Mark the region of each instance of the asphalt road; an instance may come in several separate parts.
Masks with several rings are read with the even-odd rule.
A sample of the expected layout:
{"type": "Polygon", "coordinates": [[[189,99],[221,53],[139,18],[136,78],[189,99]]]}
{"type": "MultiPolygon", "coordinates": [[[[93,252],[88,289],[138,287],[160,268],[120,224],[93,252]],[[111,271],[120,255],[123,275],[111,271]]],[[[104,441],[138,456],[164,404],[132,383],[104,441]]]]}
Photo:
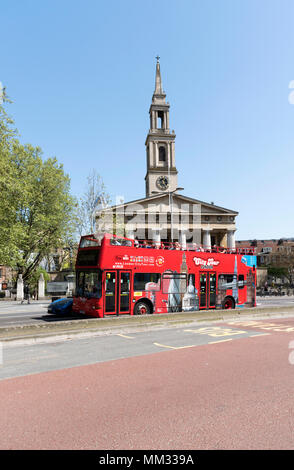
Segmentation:
{"type": "Polygon", "coordinates": [[[0,449],[292,449],[294,444],[294,406],[293,402],[294,372],[294,317],[276,319],[256,320],[241,319],[224,322],[197,324],[124,334],[114,334],[106,336],[29,346],[4,347],[0,386],[0,449]]]}
{"type": "Polygon", "coordinates": [[[181,327],[168,327],[129,333],[116,333],[97,336],[88,336],[84,338],[77,338],[65,341],[56,337],[50,342],[14,345],[4,344],[2,348],[3,365],[0,369],[0,379],[13,377],[91,364],[156,353],[160,351],[174,350],[214,343],[218,341],[230,341],[234,339],[263,334],[259,331],[250,331],[232,327],[220,326],[215,323],[198,324],[192,323],[181,327]]]}
{"type": "MultiPolygon", "coordinates": [[[[42,324],[50,322],[57,322],[61,320],[71,320],[79,317],[76,316],[58,316],[47,314],[47,309],[50,302],[48,301],[32,301],[29,305],[26,303],[22,304],[19,302],[0,301],[0,328],[12,326],[34,324],[42,324]]],[[[294,296],[284,296],[282,297],[258,297],[257,302],[257,307],[284,306],[294,306],[294,296]]]]}
{"type": "MultiPolygon", "coordinates": [[[[65,317],[63,316],[58,317],[54,315],[47,313],[47,308],[51,301],[33,301],[29,304],[25,303],[21,304],[20,302],[0,302],[0,327],[6,327],[22,325],[35,324],[39,324],[67,319],[70,319],[70,316],[65,317]]],[[[76,316],[71,318],[78,318],[76,316]]]]}

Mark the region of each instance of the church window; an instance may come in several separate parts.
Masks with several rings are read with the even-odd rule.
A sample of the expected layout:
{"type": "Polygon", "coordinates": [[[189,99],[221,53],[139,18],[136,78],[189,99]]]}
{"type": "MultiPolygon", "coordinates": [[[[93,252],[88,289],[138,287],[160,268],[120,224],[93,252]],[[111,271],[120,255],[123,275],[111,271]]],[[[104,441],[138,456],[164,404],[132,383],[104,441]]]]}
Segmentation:
{"type": "Polygon", "coordinates": [[[165,147],[161,146],[160,148],[159,146],[159,161],[161,162],[165,162],[166,160],[166,151],[165,147]]]}

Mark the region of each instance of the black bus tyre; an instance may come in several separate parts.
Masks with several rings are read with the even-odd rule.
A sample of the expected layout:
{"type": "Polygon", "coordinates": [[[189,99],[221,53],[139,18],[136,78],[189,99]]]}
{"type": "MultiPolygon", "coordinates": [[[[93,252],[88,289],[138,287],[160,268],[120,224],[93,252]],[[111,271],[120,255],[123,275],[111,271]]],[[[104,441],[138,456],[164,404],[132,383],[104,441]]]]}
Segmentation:
{"type": "Polygon", "coordinates": [[[134,311],[134,315],[147,315],[151,313],[151,311],[150,306],[146,303],[148,302],[139,301],[135,306],[134,311]]]}
{"type": "Polygon", "coordinates": [[[226,296],[222,304],[222,309],[235,309],[235,301],[232,297],[228,296],[227,298],[226,296]]]}

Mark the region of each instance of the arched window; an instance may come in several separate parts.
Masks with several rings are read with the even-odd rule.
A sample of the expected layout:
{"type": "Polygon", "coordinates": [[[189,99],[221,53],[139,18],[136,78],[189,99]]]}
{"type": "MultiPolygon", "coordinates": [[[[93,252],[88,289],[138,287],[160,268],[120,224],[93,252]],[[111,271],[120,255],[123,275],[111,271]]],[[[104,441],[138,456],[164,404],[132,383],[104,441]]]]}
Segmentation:
{"type": "Polygon", "coordinates": [[[165,162],[166,160],[166,151],[165,147],[161,146],[159,148],[159,161],[161,162],[165,162]]]}

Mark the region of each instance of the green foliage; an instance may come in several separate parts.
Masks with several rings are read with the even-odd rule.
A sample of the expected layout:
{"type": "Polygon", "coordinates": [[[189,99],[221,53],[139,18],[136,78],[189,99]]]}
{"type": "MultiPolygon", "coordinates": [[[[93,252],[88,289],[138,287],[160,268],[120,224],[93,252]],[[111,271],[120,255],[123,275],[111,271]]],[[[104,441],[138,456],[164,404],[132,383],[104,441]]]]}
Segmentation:
{"type": "Polygon", "coordinates": [[[268,267],[268,275],[275,277],[283,277],[281,276],[287,277],[288,275],[288,269],[285,267],[272,266],[268,267]]]}
{"type": "Polygon", "coordinates": [[[30,274],[27,279],[28,285],[29,283],[30,291],[31,295],[38,292],[38,284],[40,277],[41,273],[43,274],[45,282],[45,290],[47,285],[47,281],[49,281],[50,277],[46,270],[40,267],[38,267],[32,272],[30,274]]]}
{"type": "Polygon", "coordinates": [[[0,213],[0,263],[15,267],[18,271],[23,273],[23,278],[28,279],[44,257],[57,247],[62,247],[65,239],[71,238],[73,230],[72,222],[75,202],[70,193],[70,179],[64,172],[62,165],[54,158],[43,159],[41,148],[29,144],[25,145],[20,143],[12,126],[13,122],[6,114],[4,108],[0,105],[0,192],[1,196],[0,213]]]}

